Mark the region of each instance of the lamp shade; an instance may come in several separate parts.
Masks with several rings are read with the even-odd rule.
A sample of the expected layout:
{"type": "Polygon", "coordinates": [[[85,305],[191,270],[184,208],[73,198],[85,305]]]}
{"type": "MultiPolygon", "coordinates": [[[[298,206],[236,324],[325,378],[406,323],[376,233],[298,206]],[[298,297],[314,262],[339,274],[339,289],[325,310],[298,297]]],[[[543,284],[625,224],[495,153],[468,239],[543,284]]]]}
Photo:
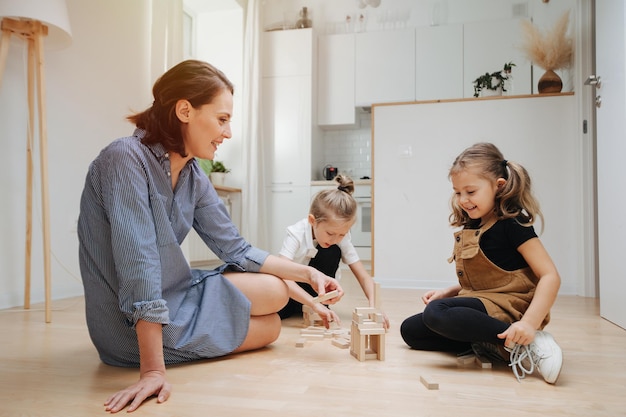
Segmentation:
{"type": "Polygon", "coordinates": [[[0,19],[6,17],[16,19],[30,19],[39,21],[48,27],[48,35],[45,39],[45,45],[51,49],[61,49],[67,47],[71,44],[71,31],[69,18],[65,0],[0,0],[0,19]]]}

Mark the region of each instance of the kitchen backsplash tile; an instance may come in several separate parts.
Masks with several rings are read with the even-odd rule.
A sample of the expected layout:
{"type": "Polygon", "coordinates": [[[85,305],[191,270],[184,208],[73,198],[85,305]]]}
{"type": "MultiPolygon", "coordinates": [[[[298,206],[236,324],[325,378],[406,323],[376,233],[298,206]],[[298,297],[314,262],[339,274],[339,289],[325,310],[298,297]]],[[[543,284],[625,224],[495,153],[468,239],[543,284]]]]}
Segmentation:
{"type": "Polygon", "coordinates": [[[342,128],[325,130],[323,135],[324,145],[324,154],[326,163],[338,167],[340,172],[346,173],[354,179],[358,179],[366,176],[371,178],[371,113],[359,109],[356,114],[357,122],[352,128],[342,128]]]}

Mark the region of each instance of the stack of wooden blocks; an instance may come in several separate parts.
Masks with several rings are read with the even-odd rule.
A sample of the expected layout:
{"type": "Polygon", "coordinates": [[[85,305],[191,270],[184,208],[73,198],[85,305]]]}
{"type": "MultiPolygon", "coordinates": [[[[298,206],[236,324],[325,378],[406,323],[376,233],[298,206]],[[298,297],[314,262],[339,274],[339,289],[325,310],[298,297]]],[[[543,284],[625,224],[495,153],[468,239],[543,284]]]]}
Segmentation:
{"type": "Polygon", "coordinates": [[[304,304],[302,308],[304,324],[307,326],[312,327],[323,326],[323,321],[319,314],[315,313],[312,308],[304,304]]]}
{"type": "MultiPolygon", "coordinates": [[[[315,339],[332,338],[333,345],[342,348],[350,348],[350,354],[360,361],[368,359],[385,360],[385,340],[386,330],[384,326],[384,317],[379,307],[380,303],[378,296],[380,288],[379,284],[375,282],[374,294],[376,307],[358,307],[353,311],[351,329],[349,333],[350,340],[347,339],[347,331],[340,329],[331,330],[323,328],[323,320],[313,309],[305,305],[303,307],[303,315],[305,328],[301,332],[301,336],[296,343],[296,347],[304,347],[307,339],[315,339]]],[[[337,295],[337,291],[333,291],[317,298],[313,302],[323,302],[337,295]]]]}
{"type": "Polygon", "coordinates": [[[373,359],[384,360],[385,354],[385,336],[384,319],[382,314],[377,308],[367,307],[356,307],[353,313],[353,318],[351,328],[351,348],[350,353],[361,362],[367,359],[373,359]]]}

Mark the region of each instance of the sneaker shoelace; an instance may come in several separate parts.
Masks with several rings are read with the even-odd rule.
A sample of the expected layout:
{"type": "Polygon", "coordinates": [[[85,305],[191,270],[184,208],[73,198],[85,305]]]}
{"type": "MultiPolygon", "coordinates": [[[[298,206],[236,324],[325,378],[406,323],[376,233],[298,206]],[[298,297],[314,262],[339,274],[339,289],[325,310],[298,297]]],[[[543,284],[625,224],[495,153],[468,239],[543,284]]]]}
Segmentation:
{"type": "Polygon", "coordinates": [[[518,382],[526,376],[532,374],[535,368],[535,364],[537,359],[533,351],[530,347],[530,345],[521,345],[517,344],[514,348],[510,350],[510,366],[518,381],[518,382]],[[527,359],[529,366],[525,367],[524,361],[527,359]]]}

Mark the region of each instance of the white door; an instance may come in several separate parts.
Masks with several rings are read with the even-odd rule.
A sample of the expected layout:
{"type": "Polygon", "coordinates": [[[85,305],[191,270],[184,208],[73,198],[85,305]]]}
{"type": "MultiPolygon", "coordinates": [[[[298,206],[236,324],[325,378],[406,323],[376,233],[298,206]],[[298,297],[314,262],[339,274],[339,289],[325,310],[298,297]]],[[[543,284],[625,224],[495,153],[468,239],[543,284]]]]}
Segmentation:
{"type": "Polygon", "coordinates": [[[626,278],[621,260],[625,246],[623,238],[626,234],[626,223],[623,218],[623,213],[626,206],[626,174],[624,170],[624,158],[626,154],[626,54],[626,35],[625,31],[626,17],[626,8],[623,0],[596,0],[596,76],[600,76],[600,88],[596,90],[596,99],[602,102],[596,110],[597,130],[597,180],[598,202],[598,236],[600,303],[600,313],[602,317],[626,329],[626,304],[623,299],[626,292],[626,278]]]}

